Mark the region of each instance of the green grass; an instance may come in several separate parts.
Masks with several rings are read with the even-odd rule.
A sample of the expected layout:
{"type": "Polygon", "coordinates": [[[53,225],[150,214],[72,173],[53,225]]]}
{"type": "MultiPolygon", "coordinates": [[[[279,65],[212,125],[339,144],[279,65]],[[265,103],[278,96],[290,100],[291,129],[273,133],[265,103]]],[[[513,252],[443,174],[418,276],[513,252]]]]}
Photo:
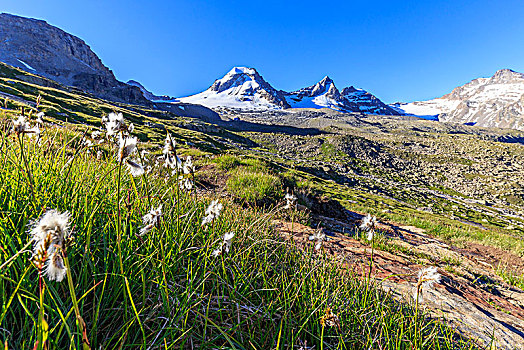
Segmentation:
{"type": "Polygon", "coordinates": [[[497,217],[481,216],[475,212],[471,212],[469,219],[482,222],[481,218],[489,217],[489,221],[484,223],[485,229],[449,218],[442,214],[448,214],[451,204],[443,201],[433,204],[443,207],[443,213],[429,213],[415,209],[392,198],[385,198],[363,190],[341,185],[334,182],[321,179],[311,174],[296,170],[288,169],[280,173],[286,182],[296,188],[319,194],[340,201],[347,209],[363,213],[370,213],[385,221],[389,221],[406,225],[412,225],[425,230],[427,234],[440,238],[456,246],[465,246],[468,242],[472,242],[500,248],[520,256],[524,256],[524,242],[520,239],[516,239],[516,231],[505,229],[505,225],[499,223],[497,217]]]}
{"type": "MultiPolygon", "coordinates": [[[[15,349],[33,348],[43,323],[39,319],[39,280],[37,271],[30,262],[31,250],[23,249],[30,240],[28,233],[31,221],[37,219],[49,208],[70,212],[75,243],[67,251],[71,266],[71,274],[80,314],[86,323],[88,339],[93,349],[151,348],[180,349],[192,348],[213,349],[291,349],[303,342],[318,349],[459,349],[474,347],[457,338],[443,323],[427,319],[408,304],[398,302],[376,288],[360,281],[329,258],[310,249],[300,250],[293,243],[284,241],[274,232],[270,224],[273,212],[243,209],[225,200],[223,213],[214,223],[203,228],[201,221],[210,198],[180,191],[177,179],[160,166],[143,177],[132,178],[116,161],[114,149],[107,145],[108,156],[99,160],[74,141],[81,134],[73,130],[49,127],[40,142],[23,136],[21,144],[15,136],[0,135],[0,265],[0,340],[15,349]],[[164,217],[159,227],[142,237],[136,235],[142,225],[141,218],[151,207],[163,204],[164,217]],[[225,233],[235,231],[231,253],[216,257],[211,254],[225,233]],[[339,317],[339,326],[323,328],[320,321],[328,308],[339,317]]],[[[47,337],[49,348],[81,348],[81,336],[75,322],[71,290],[65,281],[58,283],[43,278],[43,311],[49,330],[47,337]]],[[[251,182],[259,162],[232,171],[249,171],[235,186],[251,182]]],[[[273,190],[278,187],[275,179],[267,175],[265,186],[253,185],[257,191],[273,190]]]]}
{"type": "Polygon", "coordinates": [[[223,154],[214,158],[212,162],[216,163],[219,169],[225,171],[230,171],[235,169],[240,166],[248,169],[252,171],[267,171],[268,167],[267,162],[261,159],[243,156],[232,154],[223,154]]]}
{"type": "Polygon", "coordinates": [[[269,201],[274,201],[283,196],[283,193],[281,181],[279,177],[265,172],[249,170],[249,168],[239,167],[234,170],[229,172],[229,177],[226,184],[228,192],[240,199],[253,203],[264,200],[269,201]]]}
{"type": "Polygon", "coordinates": [[[515,286],[521,289],[524,289],[524,273],[519,274],[514,271],[512,271],[506,267],[500,266],[498,266],[496,272],[500,277],[502,277],[505,282],[512,286],[515,286]]]}

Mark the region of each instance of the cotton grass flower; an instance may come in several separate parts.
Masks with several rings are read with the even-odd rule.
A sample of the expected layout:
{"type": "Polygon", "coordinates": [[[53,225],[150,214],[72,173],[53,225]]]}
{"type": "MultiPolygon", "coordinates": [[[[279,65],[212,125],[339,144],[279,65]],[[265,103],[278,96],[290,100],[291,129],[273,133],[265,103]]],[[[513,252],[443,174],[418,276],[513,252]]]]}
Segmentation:
{"type": "Polygon", "coordinates": [[[29,123],[26,120],[24,116],[21,115],[17,117],[19,118],[13,120],[13,128],[12,130],[14,133],[21,134],[25,133],[25,130],[29,129],[30,127],[29,123]]]}
{"type": "Polygon", "coordinates": [[[286,204],[284,207],[284,209],[291,209],[296,207],[297,201],[297,197],[292,194],[287,193],[285,196],[286,204]]]}
{"type": "Polygon", "coordinates": [[[103,138],[102,132],[97,130],[96,130],[91,133],[91,138],[95,139],[93,140],[98,140],[103,138]]]}
{"type": "Polygon", "coordinates": [[[429,267],[423,269],[418,272],[418,279],[414,293],[413,297],[416,302],[419,303],[423,302],[423,289],[431,289],[435,283],[440,283],[441,279],[441,275],[438,272],[437,267],[429,267]]]}
{"type": "Polygon", "coordinates": [[[40,112],[36,114],[36,118],[37,117],[35,121],[37,125],[42,126],[44,125],[44,121],[43,119],[45,116],[44,112],[40,112]]]}
{"type": "Polygon", "coordinates": [[[163,152],[164,155],[168,154],[172,154],[176,152],[175,141],[174,141],[169,133],[169,131],[166,136],[163,152]]]}
{"type": "Polygon", "coordinates": [[[176,153],[175,141],[174,141],[169,133],[167,133],[164,146],[163,151],[165,166],[175,170],[175,173],[182,169],[182,162],[176,153]]]}
{"type": "Polygon", "coordinates": [[[373,239],[377,222],[376,216],[372,216],[368,213],[362,220],[360,225],[360,229],[366,232],[367,232],[367,240],[371,241],[373,239]]]}
{"type": "Polygon", "coordinates": [[[125,161],[129,171],[132,176],[135,177],[143,175],[145,172],[145,170],[143,166],[136,162],[129,159],[126,159],[125,161]]]}
{"type": "Polygon", "coordinates": [[[29,137],[32,137],[34,135],[40,135],[41,131],[39,126],[37,125],[36,125],[31,128],[25,131],[26,135],[27,133],[29,137]]]}
{"type": "Polygon", "coordinates": [[[106,129],[106,133],[108,136],[112,136],[118,134],[116,133],[127,131],[127,127],[126,127],[124,118],[122,113],[115,113],[111,112],[107,117],[102,117],[102,123],[105,124],[106,129]]]}
{"type": "Polygon", "coordinates": [[[67,270],[64,263],[63,256],[65,251],[66,245],[70,238],[69,233],[69,224],[70,214],[66,212],[61,213],[55,210],[49,210],[36,222],[34,223],[30,233],[33,244],[33,259],[40,270],[45,263],[46,270],[45,273],[50,280],[54,280],[58,282],[62,281],[66,274],[67,270]]]}
{"type": "Polygon", "coordinates": [[[124,160],[136,151],[136,149],[138,141],[137,137],[120,137],[119,140],[119,160],[124,160]]]}
{"type": "Polygon", "coordinates": [[[162,205],[160,205],[155,209],[156,208],[151,208],[151,210],[147,214],[143,216],[142,220],[143,220],[144,227],[140,228],[139,235],[142,236],[149,233],[154,227],[159,225],[163,214],[162,211],[162,205]]]}
{"type": "Polygon", "coordinates": [[[93,146],[93,142],[91,140],[87,139],[82,139],[81,144],[86,147],[88,148],[93,146]]]}
{"type": "Polygon", "coordinates": [[[190,192],[193,188],[193,183],[190,179],[181,177],[179,181],[179,184],[180,188],[188,192],[190,192]]]}
{"type": "Polygon", "coordinates": [[[316,241],[315,247],[314,248],[315,250],[319,250],[321,247],[326,238],[326,236],[322,228],[318,229],[313,235],[309,236],[309,240],[312,241],[316,241]]]}
{"type": "Polygon", "coordinates": [[[217,200],[213,200],[208,207],[205,212],[205,217],[204,217],[201,225],[204,226],[212,222],[217,218],[219,217],[221,212],[223,208],[223,205],[217,200]]]}
{"type": "Polygon", "coordinates": [[[35,127],[31,127],[29,123],[24,116],[21,115],[12,121],[13,125],[12,132],[13,132],[19,135],[22,134],[38,134],[40,133],[40,129],[36,125],[35,127]]]}
{"type": "Polygon", "coordinates": [[[143,175],[145,171],[142,165],[128,158],[136,151],[138,142],[137,137],[128,137],[130,136],[122,137],[122,135],[119,139],[119,149],[118,158],[120,162],[125,162],[132,176],[138,176],[143,175]]]}
{"type": "Polygon", "coordinates": [[[183,173],[186,174],[190,174],[194,173],[195,169],[192,161],[192,157],[188,155],[183,166],[183,173]]]}
{"type": "Polygon", "coordinates": [[[228,232],[223,235],[222,240],[217,249],[212,252],[212,256],[216,257],[224,253],[228,254],[232,245],[232,240],[236,233],[232,232],[228,232]]]}
{"type": "Polygon", "coordinates": [[[374,232],[375,234],[374,230],[370,230],[367,232],[367,236],[366,237],[368,241],[372,241],[374,237],[374,232]]]}

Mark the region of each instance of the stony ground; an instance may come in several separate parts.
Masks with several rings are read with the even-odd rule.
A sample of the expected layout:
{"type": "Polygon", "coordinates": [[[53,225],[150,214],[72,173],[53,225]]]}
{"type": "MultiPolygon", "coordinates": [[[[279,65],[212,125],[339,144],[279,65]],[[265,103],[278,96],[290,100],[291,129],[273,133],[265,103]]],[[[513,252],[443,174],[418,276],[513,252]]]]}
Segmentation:
{"type": "MultiPolygon", "coordinates": [[[[327,181],[313,186],[320,194],[339,201],[349,211],[343,216],[338,206],[327,210],[313,210],[305,195],[298,197],[313,213],[313,227],[322,227],[329,238],[321,250],[339,259],[340,267],[363,278],[368,277],[372,246],[364,239],[358,238],[358,225],[365,210],[382,217],[379,229],[382,234],[376,243],[371,274],[377,284],[400,300],[412,302],[418,271],[429,266],[437,266],[442,276],[442,282],[424,293],[423,306],[431,317],[443,318],[463,335],[477,340],[480,346],[490,346],[493,338],[497,349],[524,349],[524,291],[515,286],[523,287],[524,255],[524,134],[514,130],[492,129],[422,120],[417,118],[339,114],[333,111],[305,111],[251,113],[228,110],[219,112],[223,119],[239,119],[243,122],[230,122],[241,130],[244,122],[271,126],[282,125],[308,130],[317,129],[321,133],[294,133],[248,128],[243,135],[256,143],[251,150],[289,169],[295,169],[327,181]]],[[[316,232],[315,228],[280,220],[274,222],[276,229],[286,238],[300,245],[314,245],[308,238],[316,232]]]]}
{"type": "MultiPolygon", "coordinates": [[[[379,224],[379,230],[382,235],[377,242],[377,247],[374,251],[372,277],[380,287],[389,292],[399,300],[412,302],[418,271],[426,266],[436,266],[443,277],[441,283],[431,290],[423,290],[423,307],[431,317],[443,317],[463,335],[476,339],[481,346],[489,345],[494,335],[497,349],[524,349],[524,290],[508,285],[495,271],[502,266],[520,272],[524,267],[524,260],[517,256],[495,248],[474,244],[461,248],[451,246],[415,227],[397,225],[391,222],[379,224]]],[[[326,217],[316,217],[322,222],[328,239],[321,248],[325,253],[336,256],[342,269],[348,270],[364,278],[368,276],[371,256],[371,247],[369,242],[355,237],[356,228],[362,215],[352,211],[352,218],[341,221],[326,217]]],[[[313,245],[309,238],[317,230],[298,223],[276,220],[274,225],[284,238],[303,246],[308,244],[313,245]]]]}

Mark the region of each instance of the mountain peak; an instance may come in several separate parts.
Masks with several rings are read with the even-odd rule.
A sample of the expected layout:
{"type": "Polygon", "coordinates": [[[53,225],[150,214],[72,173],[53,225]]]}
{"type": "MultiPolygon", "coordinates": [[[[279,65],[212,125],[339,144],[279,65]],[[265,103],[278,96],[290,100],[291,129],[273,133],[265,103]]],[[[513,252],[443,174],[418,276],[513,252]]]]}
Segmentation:
{"type": "Polygon", "coordinates": [[[478,78],[454,89],[449,93],[439,98],[426,101],[417,101],[396,106],[406,113],[421,116],[438,116],[438,120],[445,122],[464,123],[473,123],[478,126],[487,127],[510,128],[524,130],[524,74],[508,69],[501,69],[489,78],[478,78]]]}
{"type": "Polygon", "coordinates": [[[342,95],[348,95],[353,93],[359,91],[359,89],[357,89],[353,86],[348,86],[350,87],[345,87],[341,92],[342,95]]]}
{"type": "Polygon", "coordinates": [[[326,75],[319,83],[323,84],[332,83],[333,83],[333,81],[330,77],[326,75]]]}
{"type": "Polygon", "coordinates": [[[198,94],[179,99],[183,102],[201,104],[210,108],[221,106],[244,109],[272,109],[289,108],[289,104],[287,103],[283,92],[275,89],[267,82],[263,78],[254,68],[238,66],[232,68],[229,72],[220,79],[216,80],[207,90],[198,94]]]}
{"type": "Polygon", "coordinates": [[[508,74],[517,73],[517,72],[511,69],[505,68],[503,69],[499,69],[501,70],[496,71],[494,75],[508,74]]]}
{"type": "Polygon", "coordinates": [[[248,67],[238,66],[237,67],[233,67],[226,75],[230,75],[243,74],[249,74],[253,75],[258,74],[256,70],[256,69],[248,67]]]}
{"type": "Polygon", "coordinates": [[[524,74],[522,73],[517,72],[510,69],[500,69],[489,79],[494,82],[505,82],[516,79],[524,79],[524,74]]]}
{"type": "Polygon", "coordinates": [[[327,75],[321,80],[315,84],[292,92],[285,92],[274,88],[252,67],[235,66],[221,78],[216,80],[209,88],[201,93],[179,99],[180,102],[199,104],[212,108],[217,107],[224,107],[248,110],[281,109],[290,108],[328,108],[343,112],[353,112],[371,114],[384,114],[393,115],[398,113],[393,109],[368,92],[352,87],[345,88],[343,94],[337,89],[333,80],[327,75]]]}

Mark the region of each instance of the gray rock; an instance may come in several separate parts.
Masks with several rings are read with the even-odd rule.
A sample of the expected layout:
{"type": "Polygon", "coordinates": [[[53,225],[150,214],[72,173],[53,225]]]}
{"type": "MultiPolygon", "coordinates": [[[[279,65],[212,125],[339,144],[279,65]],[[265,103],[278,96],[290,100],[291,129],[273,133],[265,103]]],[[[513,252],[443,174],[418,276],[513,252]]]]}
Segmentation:
{"type": "Polygon", "coordinates": [[[40,75],[65,85],[75,87],[93,94],[98,97],[114,101],[141,104],[148,104],[149,102],[138,87],[129,85],[117,80],[112,71],[105,66],[100,59],[83,40],[43,21],[2,13],[0,17],[0,61],[10,65],[18,67],[30,73],[40,75]]]}

